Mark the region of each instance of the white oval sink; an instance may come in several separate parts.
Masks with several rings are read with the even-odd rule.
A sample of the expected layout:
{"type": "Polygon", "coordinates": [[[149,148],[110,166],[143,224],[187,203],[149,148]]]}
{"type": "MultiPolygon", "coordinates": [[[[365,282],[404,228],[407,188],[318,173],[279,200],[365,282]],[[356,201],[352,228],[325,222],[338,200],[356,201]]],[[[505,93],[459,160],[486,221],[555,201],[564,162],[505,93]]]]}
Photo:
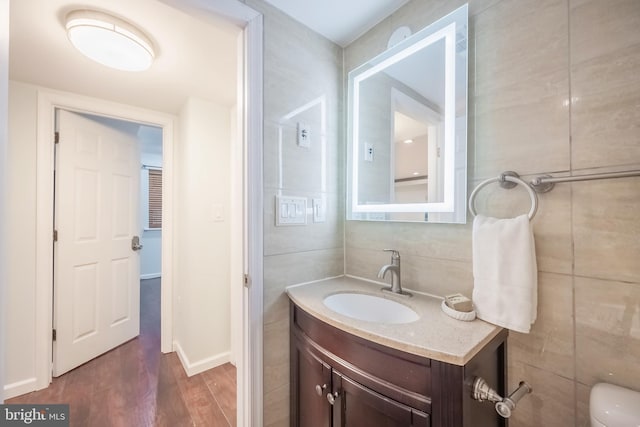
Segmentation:
{"type": "Polygon", "coordinates": [[[356,319],[372,322],[395,324],[409,323],[419,319],[418,314],[410,308],[400,303],[384,298],[371,295],[355,293],[338,293],[326,297],[323,301],[324,305],[330,309],[342,315],[356,319]]]}

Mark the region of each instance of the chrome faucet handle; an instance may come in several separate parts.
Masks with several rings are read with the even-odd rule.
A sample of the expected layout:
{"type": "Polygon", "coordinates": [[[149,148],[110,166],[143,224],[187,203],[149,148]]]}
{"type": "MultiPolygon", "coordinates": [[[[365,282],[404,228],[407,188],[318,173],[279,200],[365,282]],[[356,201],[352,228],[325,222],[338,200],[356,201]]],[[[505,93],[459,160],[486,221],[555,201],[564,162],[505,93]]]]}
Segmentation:
{"type": "Polygon", "coordinates": [[[392,260],[399,259],[400,259],[400,255],[399,251],[398,251],[394,249],[383,249],[383,251],[390,252],[392,252],[391,257],[392,255],[392,260]]]}

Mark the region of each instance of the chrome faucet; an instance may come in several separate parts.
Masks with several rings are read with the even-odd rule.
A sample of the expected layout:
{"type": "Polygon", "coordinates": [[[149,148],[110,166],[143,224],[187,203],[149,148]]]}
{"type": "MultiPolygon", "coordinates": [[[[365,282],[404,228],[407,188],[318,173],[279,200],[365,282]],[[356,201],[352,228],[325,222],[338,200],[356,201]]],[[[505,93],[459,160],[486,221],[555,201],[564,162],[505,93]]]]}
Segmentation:
{"type": "Polygon", "coordinates": [[[398,251],[393,249],[384,249],[384,251],[392,252],[391,257],[391,264],[385,265],[381,268],[378,274],[378,278],[382,278],[386,275],[387,271],[391,271],[391,286],[388,288],[383,288],[383,291],[389,292],[400,295],[411,296],[411,294],[407,292],[402,290],[401,281],[400,259],[400,255],[398,251]]]}

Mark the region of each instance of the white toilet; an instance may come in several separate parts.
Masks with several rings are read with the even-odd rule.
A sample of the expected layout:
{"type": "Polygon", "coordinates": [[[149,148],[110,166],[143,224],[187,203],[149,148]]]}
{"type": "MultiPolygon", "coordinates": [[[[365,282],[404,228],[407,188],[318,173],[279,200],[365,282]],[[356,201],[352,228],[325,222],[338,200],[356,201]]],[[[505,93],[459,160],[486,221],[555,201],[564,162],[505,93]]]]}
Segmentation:
{"type": "Polygon", "coordinates": [[[640,427],[640,393],[635,391],[614,385],[605,383],[599,383],[593,386],[590,395],[590,409],[591,427],[640,427]]]}

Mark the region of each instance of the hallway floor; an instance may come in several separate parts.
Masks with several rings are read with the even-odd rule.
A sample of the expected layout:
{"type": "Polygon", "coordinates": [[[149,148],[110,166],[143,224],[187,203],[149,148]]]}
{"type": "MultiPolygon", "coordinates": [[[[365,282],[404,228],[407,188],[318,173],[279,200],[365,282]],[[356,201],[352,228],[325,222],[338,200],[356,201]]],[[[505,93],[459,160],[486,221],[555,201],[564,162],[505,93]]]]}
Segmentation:
{"type": "Polygon", "coordinates": [[[38,404],[70,403],[70,425],[80,427],[170,427],[187,426],[236,427],[236,368],[229,363],[188,378],[176,354],[160,354],[160,279],[141,280],[141,315],[140,336],[89,362],[53,380],[52,384],[46,389],[14,398],[5,402],[9,404],[31,403],[38,404]]]}

